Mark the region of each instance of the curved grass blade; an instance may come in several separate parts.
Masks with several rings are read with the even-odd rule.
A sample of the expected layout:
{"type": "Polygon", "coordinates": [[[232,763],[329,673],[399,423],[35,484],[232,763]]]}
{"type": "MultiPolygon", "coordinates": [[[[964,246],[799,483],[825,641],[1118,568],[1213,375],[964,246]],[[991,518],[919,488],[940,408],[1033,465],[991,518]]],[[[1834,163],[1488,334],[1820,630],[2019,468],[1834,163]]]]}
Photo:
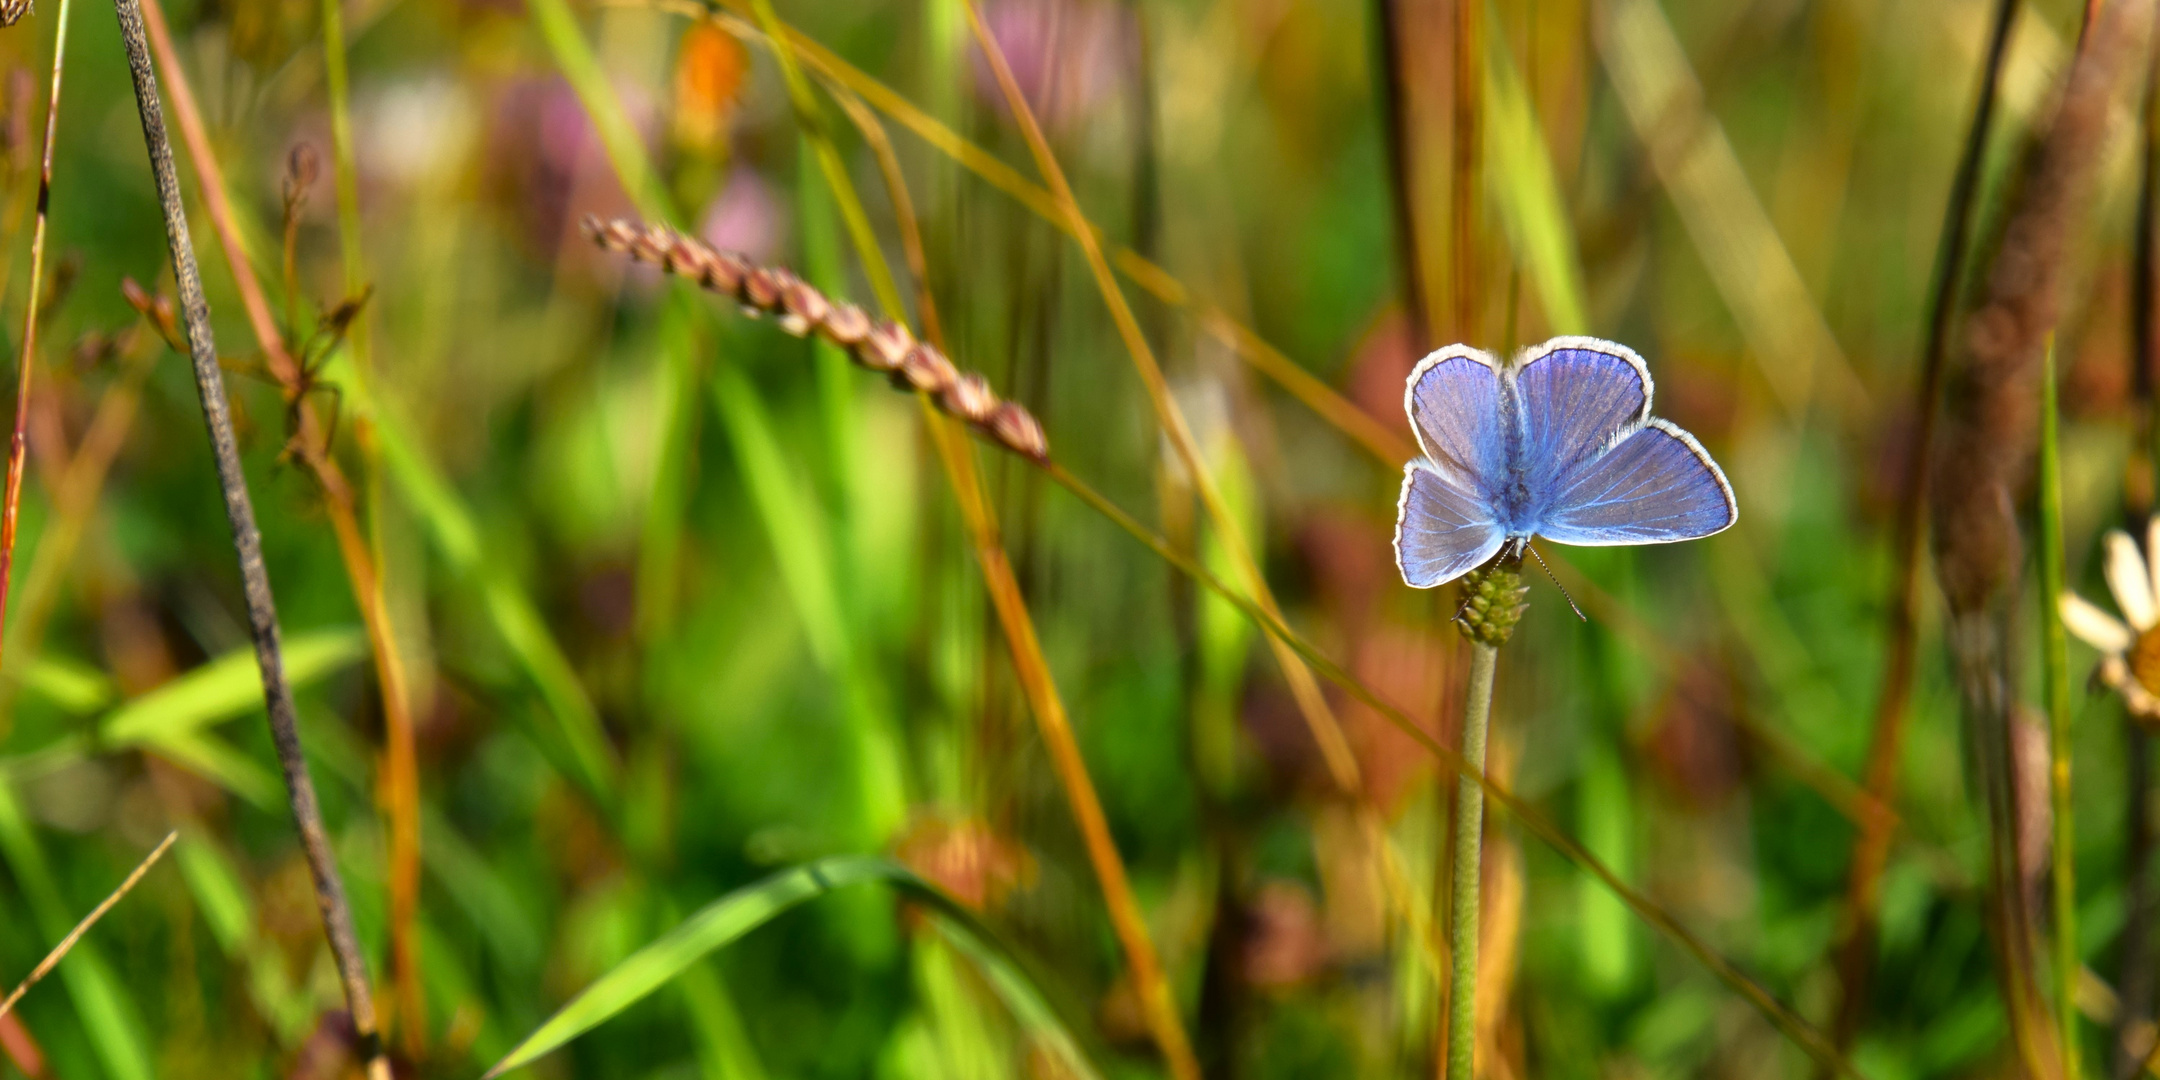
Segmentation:
{"type": "MultiPolygon", "coordinates": [[[[103,740],[109,746],[129,746],[186,735],[209,725],[261,706],[260,682],[253,648],[242,646],[139,697],[113,712],[100,726],[103,740]]],[[[366,637],[358,629],[301,632],[287,639],[285,649],[287,677],[296,688],[357,662],[366,654],[366,637]]]]}
{"type": "Polygon", "coordinates": [[[611,969],[537,1029],[484,1075],[489,1079],[532,1062],[594,1028],[659,989],[708,954],[735,941],[807,901],[846,886],[868,882],[885,882],[930,909],[942,932],[974,962],[1017,1019],[1076,1076],[1092,1080],[1099,1074],[1078,1048],[1078,1041],[1010,954],[971,913],[902,865],[883,858],[839,855],[783,871],[720,898],[611,969]]]}
{"type": "MultiPolygon", "coordinates": [[[[253,649],[243,646],[190,671],[118,708],[101,722],[96,742],[81,734],[65,735],[35,750],[0,760],[0,774],[19,779],[42,775],[95,751],[150,746],[185,763],[200,763],[214,758],[221,764],[237,760],[236,755],[200,740],[203,729],[262,707],[253,649]]],[[[296,689],[356,663],[366,652],[365,638],[358,629],[344,629],[297,633],[286,641],[287,678],[296,689]]],[[[259,792],[247,776],[231,789],[252,800],[259,792]]],[[[227,770],[212,769],[204,774],[221,781],[227,770]]]]}

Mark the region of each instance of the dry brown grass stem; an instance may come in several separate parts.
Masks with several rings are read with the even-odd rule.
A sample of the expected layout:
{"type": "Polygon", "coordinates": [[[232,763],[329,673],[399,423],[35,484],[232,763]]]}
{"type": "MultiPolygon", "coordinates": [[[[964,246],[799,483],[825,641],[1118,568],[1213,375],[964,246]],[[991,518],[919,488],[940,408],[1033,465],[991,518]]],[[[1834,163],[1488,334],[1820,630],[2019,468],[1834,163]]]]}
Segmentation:
{"type": "MultiPolygon", "coordinates": [[[[1986,58],[1980,73],[1974,110],[1945,207],[1937,254],[1916,406],[1919,420],[1903,477],[1892,539],[1897,565],[1890,613],[1887,655],[1863,775],[1866,795],[1879,807],[1892,804],[1915,670],[1929,452],[1938,418],[1950,331],[1972,227],[1972,216],[2016,0],[1997,0],[1986,58]]],[[[1849,862],[1846,913],[1837,962],[1839,1003],[1833,1033],[1841,1049],[1849,1046],[1864,1016],[1873,957],[1880,886],[1895,831],[1895,818],[1884,813],[1856,819],[1861,827],[1849,862]]]]}
{"type": "Polygon", "coordinates": [[[2121,0],[2109,6],[2075,58],[2052,119],[2024,160],[1982,296],[1963,333],[1964,364],[1948,377],[1944,407],[1945,432],[1933,449],[1930,499],[1937,573],[1949,610],[1948,637],[1990,827],[1990,923],[2011,1031],[2027,1072],[2051,1076],[2059,1059],[2035,972],[2036,914],[2017,855],[2016,835],[2032,807],[2021,807],[2014,771],[2012,617],[2022,553],[2015,506],[2035,445],[2040,364],[2044,340],[2057,323],[2070,234],[2092,209],[2091,193],[2117,88],[2141,52],[2150,20],[2151,0],[2121,0]]]}
{"type": "MultiPolygon", "coordinates": [[[[155,332],[138,325],[120,347],[120,376],[105,390],[78,445],[61,468],[52,493],[53,513],[31,552],[10,631],[12,643],[20,652],[34,656],[66,575],[95,512],[106,476],[125,442],[140,403],[142,387],[166,342],[155,332]]],[[[129,279],[122,288],[146,306],[163,304],[169,321],[169,300],[149,298],[129,279]]],[[[15,682],[0,684],[0,701],[12,693],[15,682]]]]}
{"type": "MultiPolygon", "coordinates": [[[[280,335],[271,307],[241,242],[223,175],[191,88],[178,59],[158,0],[141,0],[152,50],[166,73],[175,115],[208,212],[267,368],[293,406],[298,422],[294,440],[296,453],[317,480],[352,591],[368,634],[384,712],[388,751],[385,770],[387,814],[394,853],[391,874],[391,937],[394,968],[417,975],[419,792],[411,744],[412,721],[409,683],[370,546],[358,518],[355,496],[326,439],[327,428],[307,398],[307,381],[280,335]]],[[[362,1029],[363,1041],[373,1033],[362,1029]]]]}
{"type": "MultiPolygon", "coordinates": [[[[31,246],[31,270],[29,288],[24,304],[24,329],[18,361],[18,389],[5,478],[4,502],[0,502],[0,631],[4,631],[8,596],[10,590],[22,483],[27,457],[27,434],[32,376],[35,365],[39,317],[43,306],[44,260],[57,124],[65,61],[69,0],[62,0],[56,20],[51,78],[36,198],[36,214],[31,246]]],[[[4,633],[0,633],[0,647],[4,647],[4,633]]]]}
{"type": "Polygon", "coordinates": [[[178,838],[178,831],[171,831],[100,904],[94,908],[39,962],[25,978],[0,1004],[0,1018],[7,1017],[29,989],[51,972],[93,926],[135,887],[178,838]]]}
{"type": "Polygon", "coordinates": [[[1480,175],[1480,131],[1482,54],[1481,19],[1483,0],[1453,0],[1454,22],[1452,30],[1452,103],[1450,192],[1450,266],[1452,302],[1452,339],[1477,344],[1483,339],[1477,318],[1480,296],[1486,285],[1479,274],[1478,239],[1479,210],[1484,203],[1480,175]]]}
{"type": "Polygon", "coordinates": [[[1380,94],[1384,117],[1394,244],[1400,287],[1413,348],[1422,351],[1433,344],[1424,270],[1419,253],[1417,217],[1417,104],[1413,81],[1406,78],[1411,22],[1405,0],[1381,0],[1376,9],[1379,39],[1376,46],[1382,66],[1380,94]]]}

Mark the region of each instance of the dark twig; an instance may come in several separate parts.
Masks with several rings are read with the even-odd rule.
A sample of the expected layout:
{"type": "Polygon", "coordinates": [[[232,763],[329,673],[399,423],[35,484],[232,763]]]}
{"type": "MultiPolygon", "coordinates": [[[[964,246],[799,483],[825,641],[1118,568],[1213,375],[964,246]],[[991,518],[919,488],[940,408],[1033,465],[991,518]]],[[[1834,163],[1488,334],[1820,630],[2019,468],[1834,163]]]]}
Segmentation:
{"type": "MultiPolygon", "coordinates": [[[[1928,461],[1940,408],[1950,330],[1972,228],[1973,207],[2017,0],[1998,0],[1973,114],[1946,205],[1938,242],[1916,408],[1919,420],[1908,449],[1893,532],[1897,582],[1889,617],[1890,641],[1865,770],[1865,788],[1878,808],[1890,805],[1914,678],[1928,461]]],[[[1865,819],[1851,859],[1847,898],[1847,925],[1837,961],[1841,999],[1832,1030],[1838,1047],[1848,1049],[1866,1010],[1869,975],[1874,953],[1879,886],[1894,828],[1894,819],[1885,813],[1865,819]]]]}
{"type": "Polygon", "coordinates": [[[299,741],[292,691],[285,675],[275,603],[262,554],[261,541],[244,476],[180,189],[138,0],[115,0],[115,7],[136,95],[145,141],[164,218],[194,373],[214,452],[218,477],[236,550],[274,744],[288,788],[291,807],[309,865],[327,937],[344,986],[347,1005],[370,1080],[389,1080],[389,1069],[378,1030],[365,961],[356,938],[348,902],[299,741]]]}

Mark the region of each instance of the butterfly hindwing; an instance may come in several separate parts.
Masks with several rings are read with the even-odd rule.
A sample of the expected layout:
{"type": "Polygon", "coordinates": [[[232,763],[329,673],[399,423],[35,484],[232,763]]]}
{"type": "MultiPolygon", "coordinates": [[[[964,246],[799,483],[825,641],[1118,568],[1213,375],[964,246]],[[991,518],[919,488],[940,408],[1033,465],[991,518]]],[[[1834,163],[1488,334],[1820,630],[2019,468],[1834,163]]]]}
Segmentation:
{"type": "Polygon", "coordinates": [[[1498,552],[1505,536],[1482,497],[1466,491],[1422,460],[1408,464],[1399,503],[1395,548],[1398,565],[1407,584],[1419,589],[1441,585],[1479,566],[1498,552]]]}
{"type": "Polygon", "coordinates": [[[1536,532],[1558,543],[1585,546],[1606,546],[1659,543],[1699,538],[1724,530],[1737,520],[1737,503],[1722,471],[1692,436],[1668,422],[1653,419],[1562,479],[1536,532]]]}

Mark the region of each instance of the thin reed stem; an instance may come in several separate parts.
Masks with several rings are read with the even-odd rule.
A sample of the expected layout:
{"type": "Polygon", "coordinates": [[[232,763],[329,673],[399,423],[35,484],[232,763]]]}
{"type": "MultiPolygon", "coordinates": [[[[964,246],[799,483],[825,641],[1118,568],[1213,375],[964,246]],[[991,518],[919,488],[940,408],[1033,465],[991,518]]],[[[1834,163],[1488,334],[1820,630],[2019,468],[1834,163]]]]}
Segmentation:
{"type": "Polygon", "coordinates": [[[2056,1003],[2064,1078],[2076,1080],[2080,1074],[2077,1028],[2076,985],[2083,966],[2078,951],[2075,876],[2075,833],[2072,815],[2071,702],[2066,633],[2059,607],[2064,590],[2061,475],[2055,345],[2051,336],[2043,364],[2039,459],[2039,552],[2043,686],[2050,731],[2050,787],[2053,829],[2052,856],[2054,954],[2057,997],[2056,1003]]]}
{"type": "MultiPolygon", "coordinates": [[[[1451,970],[1447,1043],[1447,1076],[1453,1080],[1473,1080],[1478,970],[1484,791],[1479,782],[1468,777],[1457,778],[1450,938],[1451,970]]],[[[1485,767],[1487,740],[1498,648],[1481,642],[1472,643],[1461,740],[1464,763],[1482,773],[1485,767]]]]}
{"type": "MultiPolygon", "coordinates": [[[[307,398],[306,378],[280,335],[257,275],[246,257],[218,161],[184,71],[175,54],[159,0],[143,0],[143,13],[151,49],[170,75],[173,106],[204,201],[267,368],[294,405],[298,423],[294,438],[298,457],[316,478],[353,595],[367,631],[383,707],[386,738],[385,771],[390,835],[393,975],[408,1022],[418,1014],[417,1029],[405,1032],[408,1045],[417,1049],[424,1036],[424,1012],[414,1012],[418,985],[417,931],[419,836],[418,778],[408,681],[371,546],[360,523],[353,490],[326,441],[327,428],[307,398]]],[[[351,170],[349,159],[340,155],[338,169],[351,170]]]]}
{"type": "Polygon", "coordinates": [[[273,741],[288,790],[290,806],[306,856],[326,934],[342,983],[349,1013],[369,1080],[389,1080],[390,1071],[379,1034],[366,966],[355,932],[349,903],[300,742],[291,687],[286,678],[275,601],[263,559],[261,537],[246,484],[200,276],[194,254],[139,0],[114,0],[172,258],[197,387],[213,447],[218,477],[236,552],[273,741]]]}
{"type": "Polygon", "coordinates": [[[64,937],[49,952],[5,999],[0,999],[0,1018],[6,1018],[28,991],[55,968],[90,929],[124,898],[128,895],[178,838],[177,830],[169,832],[111,893],[93,909],[64,937]]]}
{"type": "MultiPolygon", "coordinates": [[[[1977,192],[2008,42],[2019,0],[1997,0],[1985,62],[1980,70],[1973,115],[1953,178],[1937,243],[1916,407],[1918,418],[1901,477],[1892,540],[1896,561],[1884,674],[1863,774],[1865,791],[1879,808],[1892,805],[1916,667],[1922,559],[1926,534],[1928,464],[1939,419],[1952,321],[1971,237],[1977,192]]],[[[1874,953],[1881,878],[1886,865],[1896,820],[1880,813],[1862,822],[1848,871],[1846,927],[1837,962],[1840,1000],[1832,1032],[1840,1049],[1850,1046],[1865,1015],[1874,953]]]]}
{"type": "Polygon", "coordinates": [[[1375,13],[1378,23],[1377,45],[1382,67],[1382,99],[1396,258],[1413,351],[1421,353],[1432,346],[1431,317],[1427,309],[1427,286],[1419,252],[1416,206],[1417,149],[1415,145],[1416,109],[1405,73],[1404,56],[1407,17],[1403,0],[1378,0],[1375,13]]]}
{"type": "Polygon", "coordinates": [[[1453,0],[1454,23],[1452,36],[1453,114],[1451,129],[1450,217],[1450,282],[1452,298],[1452,336],[1455,340],[1476,343],[1481,336],[1477,310],[1485,283],[1479,280],[1478,237],[1478,210],[1482,204],[1480,177],[1480,119],[1482,59],[1481,15],[1485,0],[1453,0]]]}
{"type": "MultiPolygon", "coordinates": [[[[418,925],[421,867],[420,786],[410,684],[392,625],[383,578],[384,548],[380,541],[380,507],[375,505],[366,549],[369,572],[352,576],[369,627],[384,711],[384,788],[389,837],[387,857],[391,964],[401,1044],[409,1055],[419,1057],[427,1044],[425,989],[421,980],[418,925]]],[[[342,0],[322,0],[323,50],[332,139],[332,161],[345,295],[358,296],[367,286],[358,201],[357,165],[351,127],[342,0]]],[[[369,319],[365,311],[353,322],[348,340],[356,380],[371,376],[369,319]]],[[[379,459],[370,427],[364,421],[355,426],[367,478],[379,477],[379,459]]],[[[367,488],[372,502],[380,486],[372,481],[367,488]]],[[[342,510],[334,512],[341,523],[352,517],[342,510]]],[[[341,548],[346,528],[340,524],[341,548]]]]}
{"type": "Polygon", "coordinates": [[[25,299],[24,327],[18,363],[18,389],[5,478],[4,503],[0,503],[0,648],[4,648],[7,601],[11,585],[21,489],[27,458],[27,427],[44,283],[44,260],[57,124],[65,61],[71,0],[60,0],[55,32],[51,79],[36,200],[36,214],[31,247],[31,270],[28,294],[25,299]]]}

